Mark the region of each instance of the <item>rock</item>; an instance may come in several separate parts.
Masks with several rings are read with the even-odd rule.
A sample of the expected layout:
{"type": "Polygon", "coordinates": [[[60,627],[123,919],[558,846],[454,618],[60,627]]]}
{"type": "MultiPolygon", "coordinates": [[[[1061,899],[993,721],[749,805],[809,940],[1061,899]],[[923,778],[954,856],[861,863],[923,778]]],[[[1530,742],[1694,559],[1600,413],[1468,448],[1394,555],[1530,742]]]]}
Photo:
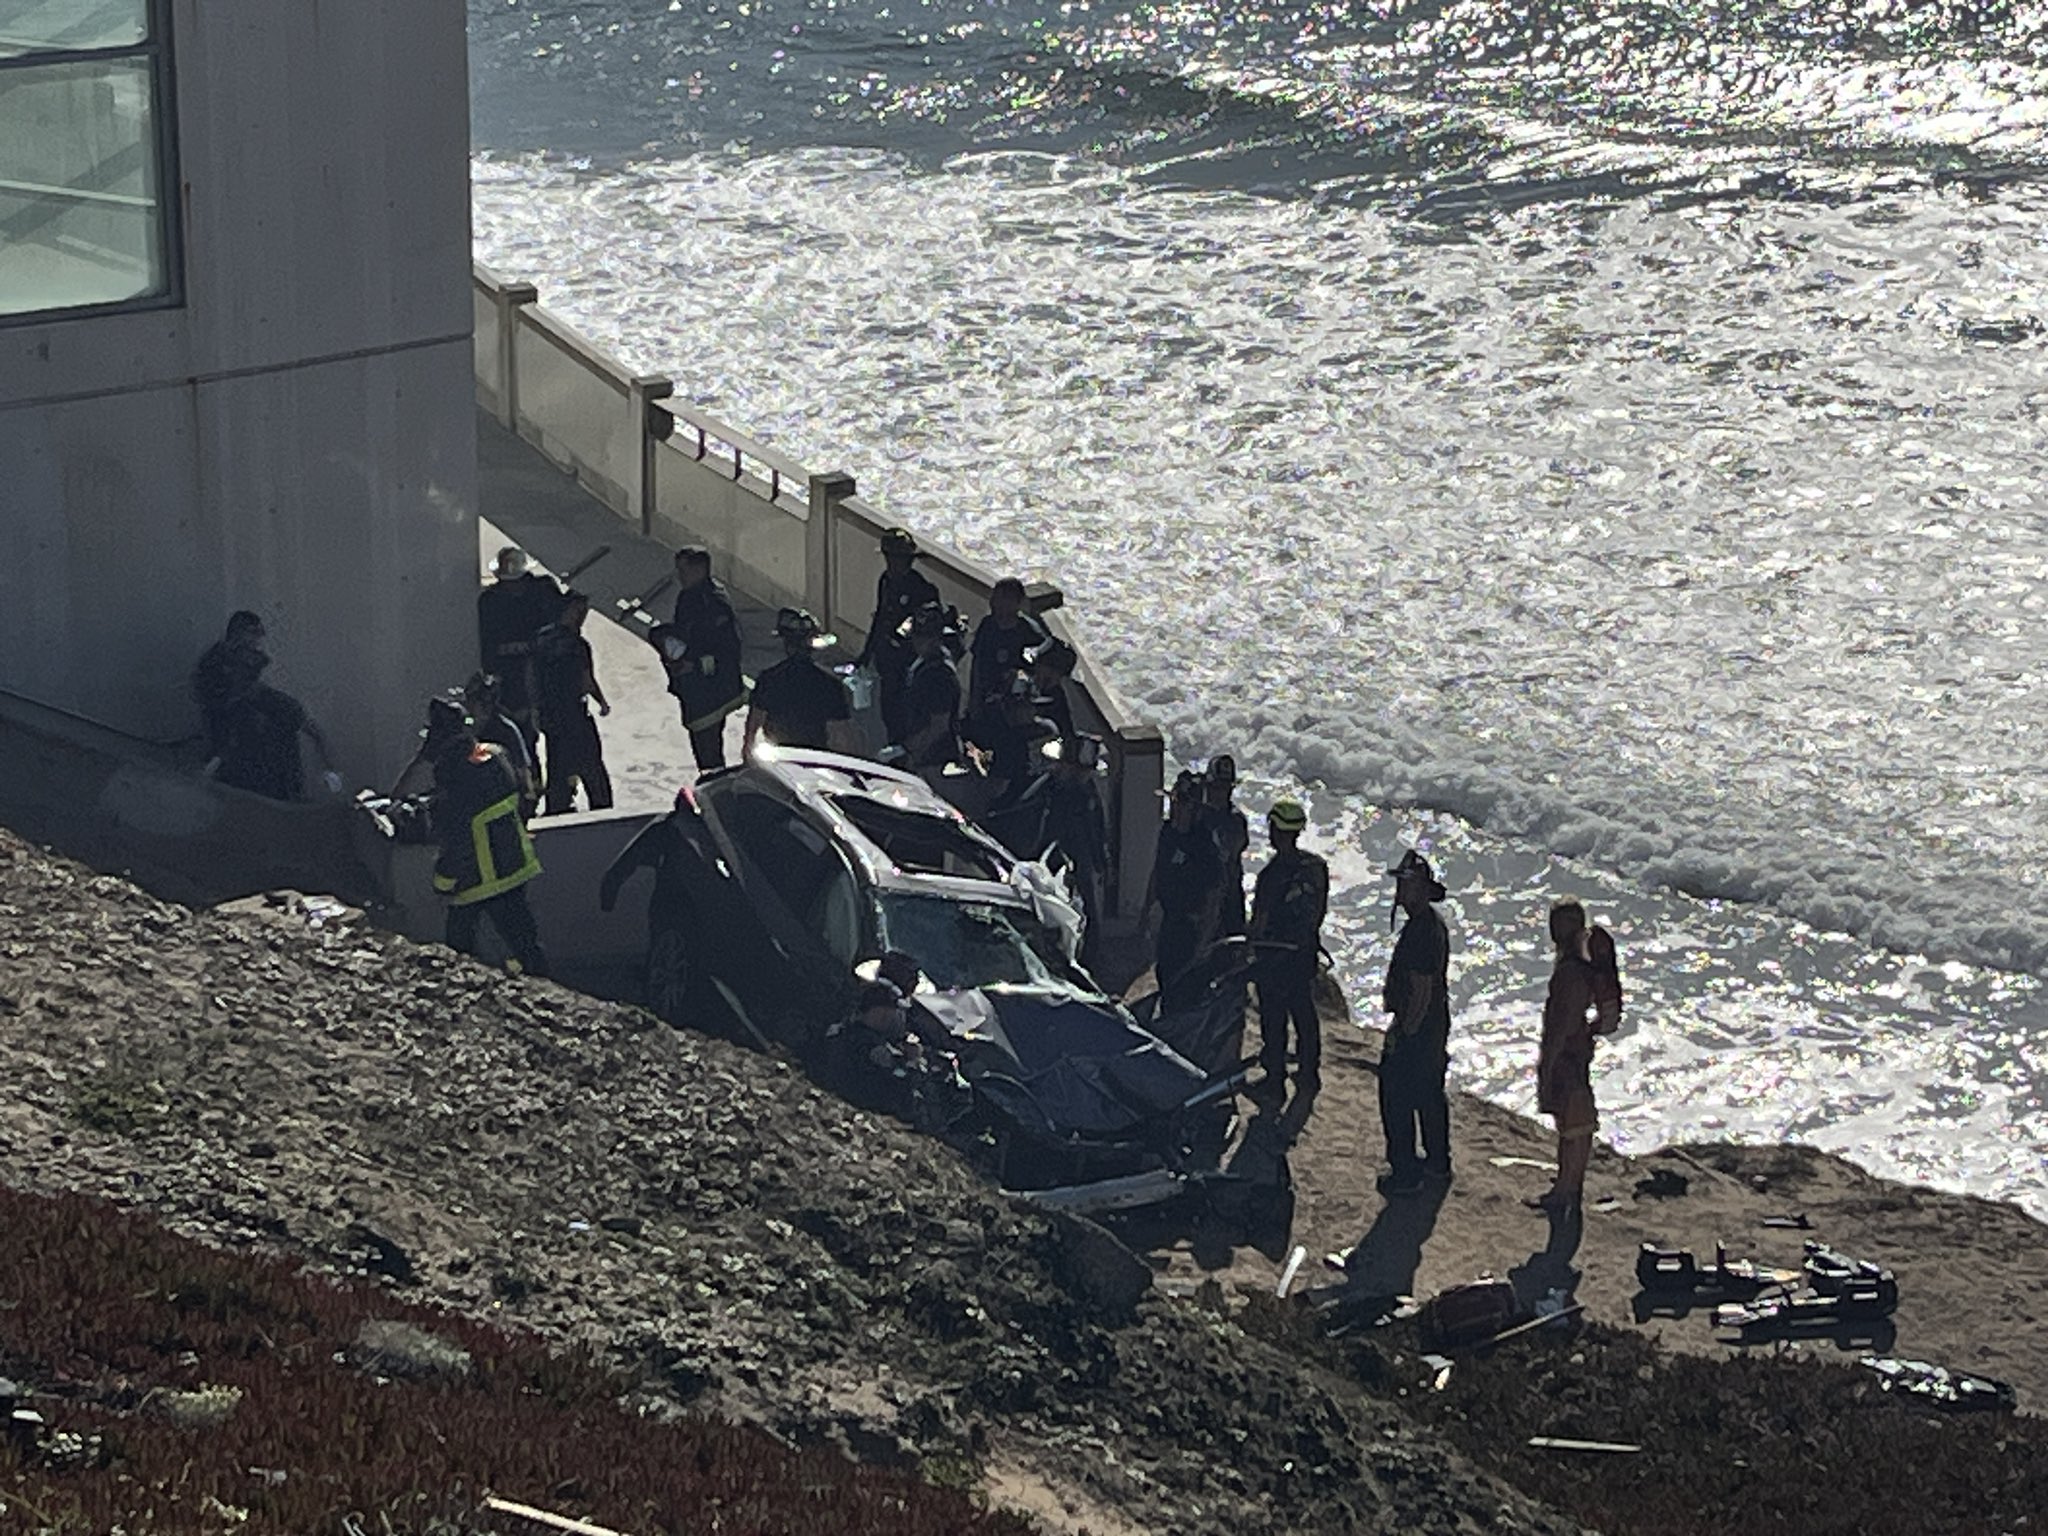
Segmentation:
{"type": "Polygon", "coordinates": [[[345,1239],[350,1245],[366,1254],[364,1264],[371,1272],[383,1275],[400,1285],[410,1286],[418,1283],[418,1275],[411,1255],[396,1241],[367,1223],[359,1222],[350,1225],[345,1239]]]}
{"type": "Polygon", "coordinates": [[[1094,1222],[1063,1212],[1051,1213],[1051,1230],[1055,1241],[1054,1268],[1056,1281],[1076,1300],[1105,1320],[1127,1318],[1152,1288],[1152,1268],[1115,1237],[1094,1222]]]}

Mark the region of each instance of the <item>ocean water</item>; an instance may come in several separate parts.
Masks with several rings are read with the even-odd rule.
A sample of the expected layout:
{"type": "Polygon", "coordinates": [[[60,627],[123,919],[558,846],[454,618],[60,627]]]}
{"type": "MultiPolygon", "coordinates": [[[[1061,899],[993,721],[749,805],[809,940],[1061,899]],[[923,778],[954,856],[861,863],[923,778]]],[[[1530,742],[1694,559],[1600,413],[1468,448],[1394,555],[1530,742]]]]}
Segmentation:
{"type": "Polygon", "coordinates": [[[1306,786],[1340,882],[1330,941],[1356,1003],[1369,1008],[1388,946],[1383,870],[1406,840],[1424,841],[1453,891],[1460,1081],[1528,1108],[1550,896],[1581,893],[1621,936],[1630,1020],[1599,1069],[1607,1132],[1631,1147],[1694,1136],[1795,1137],[1849,1153],[1880,1171],[2017,1199],[2048,1216],[2048,655],[2042,406],[2048,402],[2048,7],[1917,3],[1158,5],[781,0],[471,1],[477,251],[629,360],[815,467],[842,466],[900,519],[990,562],[1059,580],[1089,641],[1187,759],[1233,749],[1260,793],[1306,786]]]}

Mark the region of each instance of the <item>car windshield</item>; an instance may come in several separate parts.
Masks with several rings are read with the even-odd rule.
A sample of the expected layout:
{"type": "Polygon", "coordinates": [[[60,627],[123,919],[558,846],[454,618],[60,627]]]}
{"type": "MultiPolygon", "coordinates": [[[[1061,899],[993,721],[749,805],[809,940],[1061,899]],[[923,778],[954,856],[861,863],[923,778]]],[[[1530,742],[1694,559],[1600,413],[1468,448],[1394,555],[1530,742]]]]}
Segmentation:
{"type": "Polygon", "coordinates": [[[946,897],[889,893],[879,897],[884,944],[910,955],[939,990],[962,990],[1003,985],[1072,988],[1052,937],[1028,911],[989,903],[964,902],[946,897]]]}
{"type": "Polygon", "coordinates": [[[835,805],[860,833],[879,848],[898,870],[963,877],[1001,883],[1007,879],[1007,866],[996,851],[968,833],[957,821],[927,812],[897,809],[861,795],[835,796],[835,805]]]}

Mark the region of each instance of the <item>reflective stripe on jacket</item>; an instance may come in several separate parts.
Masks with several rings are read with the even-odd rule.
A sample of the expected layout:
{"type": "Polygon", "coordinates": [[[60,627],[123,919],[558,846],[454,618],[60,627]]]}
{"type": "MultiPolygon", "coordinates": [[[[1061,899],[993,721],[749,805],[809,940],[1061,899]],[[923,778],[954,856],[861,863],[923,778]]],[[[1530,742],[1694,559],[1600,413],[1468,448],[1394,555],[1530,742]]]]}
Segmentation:
{"type": "Polygon", "coordinates": [[[522,885],[540,873],[541,867],[520,812],[519,785],[501,749],[480,743],[466,754],[437,762],[435,822],[440,835],[440,853],[434,869],[434,888],[453,905],[472,905],[522,885]]]}

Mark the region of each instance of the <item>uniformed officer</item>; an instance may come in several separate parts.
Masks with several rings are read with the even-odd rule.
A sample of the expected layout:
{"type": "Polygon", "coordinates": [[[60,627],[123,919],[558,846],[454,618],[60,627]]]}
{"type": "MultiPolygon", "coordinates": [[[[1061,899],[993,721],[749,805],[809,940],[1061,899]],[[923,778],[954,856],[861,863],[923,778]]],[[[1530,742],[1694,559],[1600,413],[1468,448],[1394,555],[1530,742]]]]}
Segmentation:
{"type": "Polygon", "coordinates": [[[1264,1096],[1275,1099],[1284,1089],[1289,1027],[1294,1031],[1298,1089],[1312,1092],[1320,1079],[1321,1037],[1313,990],[1321,951],[1320,929],[1327,912],[1329,875],[1324,859],[1299,847],[1299,839],[1308,822],[1304,807],[1290,798],[1274,802],[1268,816],[1268,835],[1274,852],[1256,880],[1248,928],[1249,936],[1258,948],[1255,976],[1262,1043],[1260,1059],[1265,1073],[1258,1090],[1264,1096]]]}
{"type": "Polygon", "coordinates": [[[534,644],[539,716],[545,748],[545,809],[551,815],[573,811],[577,786],[581,784],[590,810],[608,809],[614,804],[610,775],[604,762],[601,736],[587,706],[594,699],[601,715],[610,715],[610,706],[595,675],[593,650],[581,631],[591,609],[588,597],[578,591],[566,594],[561,617],[541,631],[534,644]]]}
{"type": "Polygon", "coordinates": [[[1244,881],[1244,859],[1249,847],[1249,821],[1234,800],[1237,773],[1233,756],[1221,753],[1210,762],[1203,781],[1203,815],[1217,843],[1223,866],[1218,930],[1226,937],[1245,934],[1247,921],[1244,881]]]}
{"type": "Polygon", "coordinates": [[[1168,819],[1160,831],[1153,872],[1153,897],[1162,912],[1155,953],[1155,974],[1163,1005],[1176,1006],[1176,987],[1213,939],[1222,871],[1215,841],[1200,816],[1201,785],[1195,774],[1182,769],[1170,790],[1168,819]]]}
{"type": "Polygon", "coordinates": [[[423,754],[432,766],[434,781],[433,824],[440,846],[433,873],[434,887],[447,900],[446,943],[460,954],[475,954],[480,921],[488,915],[509,951],[515,971],[546,976],[547,964],[524,887],[541,869],[520,813],[518,781],[501,748],[480,743],[463,708],[451,700],[438,698],[429,702],[423,754]]]}
{"type": "Polygon", "coordinates": [[[945,611],[934,602],[919,610],[905,625],[915,658],[905,681],[900,713],[904,722],[903,734],[892,737],[892,745],[900,748],[903,765],[914,770],[939,769],[961,760],[960,730],[961,690],[948,640],[955,638],[945,611]]]}
{"type": "Polygon", "coordinates": [[[499,677],[503,710],[525,733],[530,754],[538,756],[539,738],[533,646],[540,631],[559,616],[563,591],[553,578],[533,569],[527,555],[515,545],[500,549],[493,564],[494,581],[478,594],[477,605],[481,670],[499,677]]]}
{"type": "Polygon", "coordinates": [[[494,673],[474,672],[462,689],[462,701],[478,740],[501,747],[520,784],[522,816],[530,819],[538,808],[540,795],[540,779],[537,761],[527,744],[523,733],[503,710],[500,683],[494,673]]]}
{"type": "Polygon", "coordinates": [[[1062,740],[1076,733],[1068,686],[1079,659],[1072,646],[1057,638],[1050,638],[1027,653],[1034,690],[1041,700],[1041,712],[1053,722],[1062,740]]]}
{"type": "Polygon", "coordinates": [[[736,612],[723,584],[712,576],[710,551],[695,545],[682,547],[675,555],[674,568],[679,587],[671,628],[650,637],[661,652],[669,678],[669,691],[679,699],[683,726],[688,734],[694,759],[700,771],[725,767],[723,735],[725,718],[746,704],[745,682],[741,671],[742,637],[736,612]]]}
{"type": "Polygon", "coordinates": [[[1383,991],[1383,1008],[1389,1015],[1379,1075],[1379,1096],[1389,1167],[1382,1189],[1393,1195],[1415,1193],[1426,1179],[1448,1181],[1451,1175],[1448,1109],[1445,1087],[1450,1019],[1447,988],[1449,941],[1447,926],[1433,904],[1447,895],[1426,858],[1411,848],[1388,874],[1395,880],[1395,905],[1407,915],[1389,964],[1383,991]]]}
{"type": "Polygon", "coordinates": [[[865,643],[856,665],[873,667],[878,679],[879,708],[889,742],[901,742],[910,729],[905,712],[905,695],[915,652],[904,626],[920,610],[940,603],[939,588],[913,566],[920,553],[916,538],[904,528],[890,528],[879,539],[885,567],[877,582],[876,602],[865,643]]]}
{"type": "Polygon", "coordinates": [[[1082,906],[1085,922],[1080,959],[1084,966],[1091,966],[1099,950],[1106,879],[1110,855],[1106,816],[1097,780],[1102,769],[1102,738],[1092,735],[1078,735],[1048,745],[1054,754],[1052,770],[1044,789],[1047,800],[1044,833],[1048,842],[1068,859],[1069,877],[1082,906]]]}
{"type": "Polygon", "coordinates": [[[1039,619],[1025,610],[1026,588],[1017,577],[1003,577],[991,589],[989,613],[976,627],[970,647],[969,718],[1000,711],[1014,676],[1027,668],[1026,654],[1049,638],[1039,619]]]}
{"type": "Polygon", "coordinates": [[[745,726],[744,751],[750,756],[759,737],[781,746],[817,749],[830,747],[831,724],[851,720],[850,704],[842,680],[817,664],[817,653],[831,644],[813,615],[801,608],[781,608],[774,627],[784,646],[785,659],[764,671],[756,681],[745,726]]]}

